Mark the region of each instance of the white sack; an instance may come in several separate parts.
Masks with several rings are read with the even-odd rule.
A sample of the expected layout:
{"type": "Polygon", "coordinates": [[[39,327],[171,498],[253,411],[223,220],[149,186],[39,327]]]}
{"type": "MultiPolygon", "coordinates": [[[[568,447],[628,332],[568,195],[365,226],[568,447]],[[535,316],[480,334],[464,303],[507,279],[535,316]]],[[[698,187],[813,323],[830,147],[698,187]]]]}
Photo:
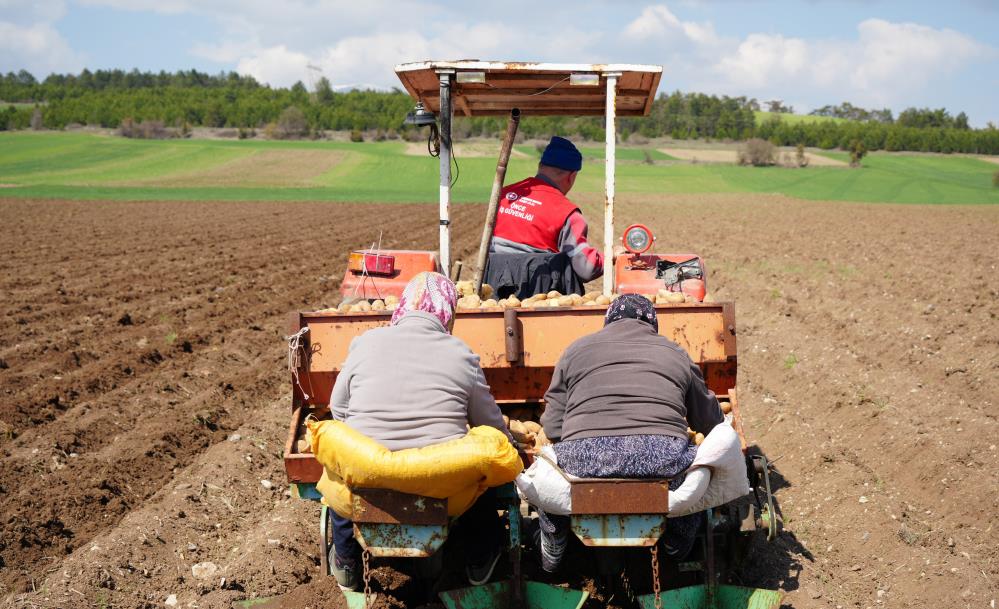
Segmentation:
{"type": "Polygon", "coordinates": [[[688,470],[684,481],[677,490],[669,492],[668,499],[670,517],[676,514],[691,513],[687,510],[700,501],[707,490],[711,479],[711,471],[705,467],[699,467],[688,470]]]}
{"type": "Polygon", "coordinates": [[[751,491],[747,476],[745,460],[738,435],[732,427],[730,416],[725,421],[713,428],[698,448],[694,461],[688,471],[688,477],[698,468],[705,468],[711,471],[709,484],[701,497],[696,500],[688,499],[682,507],[674,511],[671,504],[669,517],[679,517],[722,505],[745,495],[751,491]]]}
{"type": "Polygon", "coordinates": [[[531,504],[548,513],[562,515],[571,515],[571,485],[566,476],[571,477],[557,469],[553,464],[557,464],[557,457],[551,445],[547,445],[541,448],[541,453],[530,466],[515,479],[515,483],[522,497],[531,504]]]}

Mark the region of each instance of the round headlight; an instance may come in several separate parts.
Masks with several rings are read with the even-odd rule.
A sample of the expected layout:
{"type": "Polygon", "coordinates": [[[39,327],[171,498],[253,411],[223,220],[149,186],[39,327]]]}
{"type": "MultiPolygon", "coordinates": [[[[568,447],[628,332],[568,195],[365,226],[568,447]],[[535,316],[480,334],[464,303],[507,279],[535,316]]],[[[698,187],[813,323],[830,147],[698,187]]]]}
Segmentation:
{"type": "Polygon", "coordinates": [[[649,229],[643,225],[635,224],[627,228],[624,233],[623,240],[625,246],[632,254],[639,254],[643,253],[649,249],[654,241],[654,237],[649,229]]]}

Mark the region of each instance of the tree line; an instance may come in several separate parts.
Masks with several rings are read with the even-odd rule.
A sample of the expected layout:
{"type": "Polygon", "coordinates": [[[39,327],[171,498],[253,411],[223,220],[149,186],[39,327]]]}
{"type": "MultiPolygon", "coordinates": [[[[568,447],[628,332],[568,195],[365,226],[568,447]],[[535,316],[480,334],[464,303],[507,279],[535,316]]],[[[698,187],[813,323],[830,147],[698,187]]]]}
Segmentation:
{"type": "MultiPolygon", "coordinates": [[[[325,131],[346,131],[378,137],[418,139],[423,133],[401,123],[413,103],[403,90],[335,92],[326,78],[319,79],[311,92],[301,81],[288,88],[271,87],[234,72],[210,74],[192,70],[169,73],[114,70],[84,70],[78,74],[53,74],[41,81],[25,70],[0,76],[0,130],[36,128],[61,129],[78,124],[120,129],[155,121],[187,133],[190,127],[231,128],[252,136],[257,129],[267,129],[269,135],[304,137],[321,135],[325,131]],[[295,129],[278,128],[291,114],[295,120],[295,129]]],[[[999,154],[999,131],[992,123],[985,129],[970,129],[965,112],[952,115],[945,109],[909,108],[894,117],[889,109],[869,110],[847,103],[819,108],[811,114],[851,119],[846,121],[790,122],[776,114],[757,125],[754,112],[761,108],[754,98],[721,96],[678,92],[658,95],[647,118],[621,118],[617,126],[622,140],[641,141],[646,138],[745,140],[758,137],[779,145],[802,145],[827,149],[848,149],[858,140],[869,150],[948,152],[999,154]]],[[[523,119],[520,130],[527,139],[558,134],[599,141],[603,139],[602,117],[533,117],[523,119]]],[[[455,118],[455,137],[498,136],[506,127],[503,117],[455,118]]]]}

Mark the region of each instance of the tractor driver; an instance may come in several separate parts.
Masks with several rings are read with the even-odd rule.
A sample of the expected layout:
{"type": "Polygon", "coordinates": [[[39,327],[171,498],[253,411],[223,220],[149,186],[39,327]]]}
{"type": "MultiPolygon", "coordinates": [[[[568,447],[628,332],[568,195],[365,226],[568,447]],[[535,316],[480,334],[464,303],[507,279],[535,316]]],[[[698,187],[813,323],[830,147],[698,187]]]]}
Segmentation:
{"type": "Polygon", "coordinates": [[[604,254],[587,242],[588,225],[579,208],[565,196],[571,191],[582,165],[582,154],[569,140],[554,135],[543,152],[536,176],[508,186],[502,191],[490,251],[486,282],[496,288],[499,299],[512,293],[522,298],[554,289],[564,294],[574,292],[582,294],[582,284],[603,275],[604,254]]]}

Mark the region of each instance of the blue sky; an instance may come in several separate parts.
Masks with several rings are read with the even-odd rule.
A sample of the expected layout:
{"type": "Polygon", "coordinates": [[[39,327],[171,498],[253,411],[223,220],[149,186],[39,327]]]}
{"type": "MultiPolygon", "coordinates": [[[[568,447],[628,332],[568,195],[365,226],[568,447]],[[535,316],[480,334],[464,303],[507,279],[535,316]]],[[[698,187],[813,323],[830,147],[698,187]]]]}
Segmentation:
{"type": "Polygon", "coordinates": [[[663,89],[783,99],[800,111],[845,101],[868,107],[946,107],[954,113],[965,110],[976,127],[999,117],[999,0],[954,0],[950,2],[712,0],[534,2],[510,0],[501,3],[404,0],[354,0],[350,2],[299,0],[0,0],[0,72],[26,68],[41,78],[51,72],[76,72],[84,67],[174,71],[192,68],[207,71],[235,70],[279,86],[314,80],[318,69],[336,85],[392,86],[398,83],[391,68],[397,63],[430,59],[470,58],[575,62],[653,63],[664,65],[663,89]]]}

